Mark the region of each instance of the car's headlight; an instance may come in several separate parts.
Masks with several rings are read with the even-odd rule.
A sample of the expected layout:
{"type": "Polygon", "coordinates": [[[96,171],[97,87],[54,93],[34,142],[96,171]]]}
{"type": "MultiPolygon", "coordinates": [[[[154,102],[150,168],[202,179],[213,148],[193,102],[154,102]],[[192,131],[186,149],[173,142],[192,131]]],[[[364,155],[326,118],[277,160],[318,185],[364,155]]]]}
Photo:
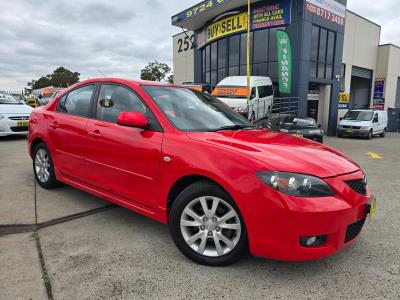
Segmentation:
{"type": "Polygon", "coordinates": [[[276,172],[258,172],[257,175],[262,181],[272,188],[283,193],[294,196],[299,197],[322,197],[333,196],[334,194],[332,190],[326,182],[319,178],[313,176],[301,174],[294,173],[276,172]]]}
{"type": "Polygon", "coordinates": [[[241,107],[239,108],[234,108],[235,111],[239,113],[248,113],[248,108],[246,107],[241,107]]]}
{"type": "Polygon", "coordinates": [[[364,127],[359,128],[362,130],[369,130],[369,127],[368,126],[364,126],[364,127]]]}

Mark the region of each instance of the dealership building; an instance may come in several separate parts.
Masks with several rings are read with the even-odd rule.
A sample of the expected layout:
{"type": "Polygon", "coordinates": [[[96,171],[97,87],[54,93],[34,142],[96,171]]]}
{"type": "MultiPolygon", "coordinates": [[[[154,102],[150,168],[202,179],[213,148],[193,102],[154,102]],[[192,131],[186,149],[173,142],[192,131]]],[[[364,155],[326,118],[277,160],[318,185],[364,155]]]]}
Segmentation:
{"type": "MultiPolygon", "coordinates": [[[[299,117],[314,117],[331,136],[335,134],[339,118],[343,116],[348,109],[373,107],[377,109],[400,108],[400,48],[390,44],[380,45],[381,26],[346,9],[347,0],[268,0],[256,1],[252,0],[250,13],[251,25],[251,76],[269,76],[277,86],[279,75],[277,45],[277,30],[285,30],[290,37],[292,50],[291,87],[291,94],[280,94],[276,86],[275,93],[278,97],[299,97],[299,117]]],[[[173,37],[174,82],[179,84],[186,82],[207,82],[214,86],[227,76],[246,75],[247,0],[206,0],[172,17],[172,25],[182,28],[182,33],[173,37]]]]}

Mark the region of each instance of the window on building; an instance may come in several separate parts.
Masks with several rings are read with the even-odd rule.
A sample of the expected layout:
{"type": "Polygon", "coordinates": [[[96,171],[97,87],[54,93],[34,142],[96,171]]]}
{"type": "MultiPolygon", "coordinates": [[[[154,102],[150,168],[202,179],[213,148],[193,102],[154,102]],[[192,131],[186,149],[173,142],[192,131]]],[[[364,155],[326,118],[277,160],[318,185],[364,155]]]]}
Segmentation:
{"type": "Polygon", "coordinates": [[[224,79],[227,75],[227,60],[228,62],[227,55],[227,39],[223,39],[218,41],[218,77],[217,81],[219,82],[224,79]]]}
{"type": "Polygon", "coordinates": [[[231,36],[229,39],[229,67],[238,66],[239,64],[240,43],[240,36],[238,35],[234,35],[236,36],[231,36]]]}
{"type": "MultiPolygon", "coordinates": [[[[202,68],[202,72],[201,77],[203,81],[208,82],[215,86],[219,82],[227,76],[247,75],[247,39],[246,32],[221,39],[206,46],[201,50],[202,68]]],[[[264,29],[251,32],[250,41],[251,48],[250,50],[251,74],[255,76],[268,76],[276,81],[278,77],[277,50],[277,39],[276,30],[285,30],[285,27],[272,29],[264,29]]],[[[318,56],[314,62],[318,63],[318,56]]]]}
{"type": "Polygon", "coordinates": [[[400,108],[400,77],[398,77],[397,84],[397,90],[396,95],[395,108],[400,108]]]}
{"type": "Polygon", "coordinates": [[[335,49],[335,44],[336,34],[333,32],[317,26],[313,26],[312,29],[311,39],[310,58],[310,78],[328,79],[332,79],[333,73],[333,69],[335,49]]]}

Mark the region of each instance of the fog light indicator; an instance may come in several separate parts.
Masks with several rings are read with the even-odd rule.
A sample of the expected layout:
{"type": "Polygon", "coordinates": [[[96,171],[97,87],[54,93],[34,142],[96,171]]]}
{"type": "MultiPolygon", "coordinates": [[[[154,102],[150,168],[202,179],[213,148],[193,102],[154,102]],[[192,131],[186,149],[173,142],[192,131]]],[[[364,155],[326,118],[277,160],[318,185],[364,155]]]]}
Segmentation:
{"type": "Polygon", "coordinates": [[[317,247],[325,245],[327,242],[327,235],[323,235],[319,236],[306,236],[300,237],[300,242],[301,246],[306,247],[317,247]]]}
{"type": "Polygon", "coordinates": [[[307,238],[306,243],[307,246],[312,246],[317,241],[317,237],[315,236],[307,238]]]}

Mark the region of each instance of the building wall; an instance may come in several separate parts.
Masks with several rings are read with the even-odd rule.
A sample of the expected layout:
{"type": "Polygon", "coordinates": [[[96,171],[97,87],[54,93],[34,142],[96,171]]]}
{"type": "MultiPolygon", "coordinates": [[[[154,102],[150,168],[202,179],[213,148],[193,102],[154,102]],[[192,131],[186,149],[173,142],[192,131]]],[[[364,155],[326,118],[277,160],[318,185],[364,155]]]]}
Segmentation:
{"type": "Polygon", "coordinates": [[[392,45],[383,45],[379,47],[377,63],[377,78],[381,78],[385,79],[385,88],[384,92],[385,104],[385,109],[390,108],[394,108],[396,100],[397,86],[400,75],[400,48],[392,45]]]}
{"type": "Polygon", "coordinates": [[[343,55],[343,61],[346,65],[355,66],[367,69],[374,70],[376,69],[376,60],[378,53],[378,48],[380,37],[381,27],[347,10],[346,17],[345,34],[344,38],[343,55]]]}
{"type": "Polygon", "coordinates": [[[186,33],[182,33],[174,36],[173,39],[173,60],[174,82],[176,84],[181,84],[184,82],[194,82],[194,50],[192,44],[194,42],[193,31],[187,31],[186,33]]]}
{"type": "MultiPolygon", "coordinates": [[[[343,55],[343,64],[345,64],[344,91],[351,92],[352,70],[353,66],[371,70],[373,71],[373,83],[375,77],[377,65],[378,49],[380,38],[381,27],[348,10],[346,13],[346,19],[344,36],[343,55]]],[[[347,111],[346,109],[339,109],[339,118],[343,117],[347,111]]],[[[370,101],[372,101],[373,93],[373,88],[371,85],[371,92],[370,101]]]]}

